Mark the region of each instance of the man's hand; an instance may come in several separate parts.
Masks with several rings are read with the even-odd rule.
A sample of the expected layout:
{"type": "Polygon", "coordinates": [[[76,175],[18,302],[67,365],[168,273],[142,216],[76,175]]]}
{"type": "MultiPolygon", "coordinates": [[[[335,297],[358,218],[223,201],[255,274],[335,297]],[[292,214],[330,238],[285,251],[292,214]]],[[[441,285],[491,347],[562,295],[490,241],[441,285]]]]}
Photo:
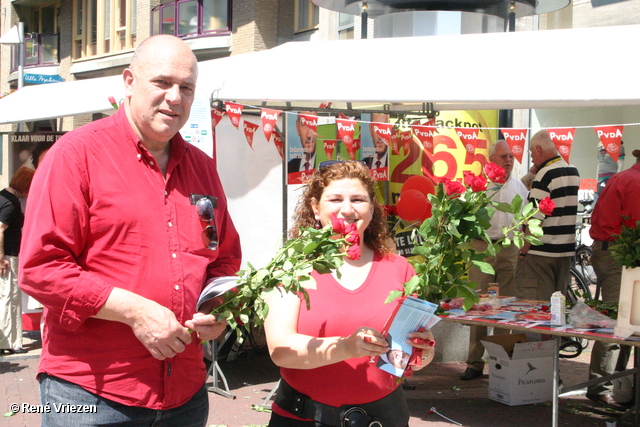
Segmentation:
{"type": "Polygon", "coordinates": [[[114,288],[110,294],[106,302],[94,317],[106,320],[122,322],[130,326],[134,334],[138,339],[149,351],[154,358],[161,360],[172,357],[185,350],[185,346],[191,343],[192,339],[186,328],[178,322],[173,312],[165,307],[153,301],[121,288],[114,288]]]}
{"type": "Polygon", "coordinates": [[[2,277],[6,277],[9,275],[8,274],[11,270],[10,262],[3,255],[0,261],[0,276],[2,277]]]}
{"type": "Polygon", "coordinates": [[[190,344],[192,339],[186,328],[181,325],[177,320],[173,312],[161,305],[149,300],[147,305],[139,310],[137,318],[131,325],[134,334],[156,359],[161,360],[173,357],[177,354],[184,351],[186,345],[190,344]]]}
{"type": "Polygon", "coordinates": [[[194,314],[193,318],[185,322],[185,326],[196,332],[197,336],[200,340],[209,341],[215,339],[223,333],[227,324],[225,319],[217,320],[215,315],[207,314],[200,312],[194,314]]]}

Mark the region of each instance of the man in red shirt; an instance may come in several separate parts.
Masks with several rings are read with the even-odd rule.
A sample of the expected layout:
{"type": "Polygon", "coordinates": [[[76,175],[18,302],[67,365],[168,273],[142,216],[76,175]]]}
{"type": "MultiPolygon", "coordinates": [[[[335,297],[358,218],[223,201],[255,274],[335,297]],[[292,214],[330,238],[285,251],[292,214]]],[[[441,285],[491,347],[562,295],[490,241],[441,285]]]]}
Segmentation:
{"type": "Polygon", "coordinates": [[[20,258],[20,281],[22,289],[45,305],[45,322],[39,375],[41,400],[53,409],[43,415],[42,426],[70,426],[81,417],[84,425],[146,425],[160,419],[160,425],[205,426],[208,412],[208,395],[204,386],[206,378],[201,341],[215,339],[226,327],[206,311],[195,313],[196,301],[208,278],[235,274],[240,266],[241,254],[238,234],[227,211],[227,204],[213,160],[200,150],[184,141],[178,132],[188,119],[197,79],[197,60],[187,45],[176,37],[163,35],[150,38],[139,45],[129,67],[123,72],[125,98],[116,114],[67,133],[50,149],[34,177],[20,258]],[[56,409],[67,405],[85,405],[82,415],[56,409]],[[196,209],[195,202],[206,197],[211,202],[205,215],[196,209]]]}
{"type": "MultiPolygon", "coordinates": [[[[636,158],[636,163],[629,169],[614,175],[609,179],[600,196],[592,214],[591,220],[590,235],[594,241],[592,245],[593,254],[592,261],[598,284],[601,288],[603,301],[608,302],[619,302],[622,268],[618,262],[608,252],[609,246],[613,243],[615,236],[620,234],[624,215],[636,221],[640,220],[640,199],[637,192],[640,187],[640,150],[634,150],[633,154],[636,158]]],[[[618,365],[622,370],[628,361],[629,351],[628,347],[596,341],[593,347],[590,364],[590,379],[598,378],[613,373],[618,365]]],[[[613,391],[611,381],[601,384],[597,384],[588,388],[587,397],[606,406],[620,410],[624,409],[612,396],[613,391]]]]}

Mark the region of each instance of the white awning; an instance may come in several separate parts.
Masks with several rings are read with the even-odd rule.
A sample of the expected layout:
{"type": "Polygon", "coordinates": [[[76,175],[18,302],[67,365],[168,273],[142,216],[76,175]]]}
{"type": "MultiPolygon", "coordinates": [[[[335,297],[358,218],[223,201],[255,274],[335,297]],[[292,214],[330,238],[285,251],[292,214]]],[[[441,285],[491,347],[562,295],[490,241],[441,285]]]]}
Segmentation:
{"type": "MultiPolygon", "coordinates": [[[[636,106],[640,105],[640,86],[637,82],[637,60],[629,49],[633,42],[640,39],[640,25],[465,35],[306,42],[291,42],[268,50],[201,62],[199,66],[198,94],[222,100],[257,106],[314,108],[323,102],[332,102],[335,108],[359,110],[422,111],[424,105],[429,104],[436,110],[465,110],[636,106]]],[[[110,110],[109,95],[121,101],[124,91],[121,75],[80,81],[28,86],[0,100],[0,123],[31,121],[110,110]]]]}
{"type": "Polygon", "coordinates": [[[124,96],[124,88],[122,76],[114,76],[57,83],[26,86],[0,100],[0,124],[36,121],[80,114],[114,111],[108,99],[112,95],[118,103],[124,96]]]}
{"type": "Polygon", "coordinates": [[[468,35],[435,36],[337,41],[292,42],[264,51],[208,61],[201,63],[199,85],[204,85],[218,99],[259,106],[263,102],[272,107],[287,105],[315,107],[328,100],[343,109],[348,101],[354,109],[378,109],[387,104],[391,111],[421,111],[423,103],[432,103],[436,110],[512,109],[627,106],[640,105],[640,86],[637,82],[637,58],[629,50],[635,40],[640,40],[640,25],[468,35]]]}

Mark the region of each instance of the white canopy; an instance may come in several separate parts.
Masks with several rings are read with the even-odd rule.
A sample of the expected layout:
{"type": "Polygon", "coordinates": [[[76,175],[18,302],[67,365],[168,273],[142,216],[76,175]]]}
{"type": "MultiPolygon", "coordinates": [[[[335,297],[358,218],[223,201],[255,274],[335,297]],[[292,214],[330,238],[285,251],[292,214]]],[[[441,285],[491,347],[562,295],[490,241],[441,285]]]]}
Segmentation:
{"type": "Polygon", "coordinates": [[[348,101],[354,109],[378,109],[387,103],[392,111],[422,111],[422,103],[432,103],[436,110],[515,109],[558,107],[598,107],[640,105],[640,87],[637,83],[637,59],[630,46],[640,38],[640,25],[627,26],[485,34],[288,43],[269,50],[209,61],[201,63],[199,85],[205,85],[215,98],[259,106],[264,102],[273,107],[286,105],[318,107],[319,103],[329,101],[343,109],[348,101]]]}
{"type": "MultiPolygon", "coordinates": [[[[423,104],[429,103],[437,110],[509,109],[629,106],[640,105],[640,86],[637,82],[637,59],[630,46],[640,38],[640,25],[627,26],[467,35],[304,42],[292,42],[264,51],[201,62],[197,93],[222,100],[257,106],[316,108],[323,102],[333,102],[334,108],[380,110],[386,105],[389,111],[423,111],[423,104]]],[[[114,96],[118,101],[124,96],[121,76],[28,86],[0,100],[0,123],[29,121],[110,110],[108,96],[114,96]]]]}
{"type": "Polygon", "coordinates": [[[65,82],[25,86],[21,89],[5,97],[0,100],[0,124],[24,122],[49,119],[80,114],[103,112],[113,110],[108,98],[112,95],[118,102],[124,97],[124,89],[122,75],[65,82]]]}

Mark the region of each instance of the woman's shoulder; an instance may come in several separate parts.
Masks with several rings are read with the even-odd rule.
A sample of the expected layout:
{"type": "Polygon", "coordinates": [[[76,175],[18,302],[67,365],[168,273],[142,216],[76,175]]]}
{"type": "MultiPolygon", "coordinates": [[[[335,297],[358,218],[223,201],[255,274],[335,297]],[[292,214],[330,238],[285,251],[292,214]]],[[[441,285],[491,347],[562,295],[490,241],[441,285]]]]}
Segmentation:
{"type": "Polygon", "coordinates": [[[377,261],[384,263],[389,263],[395,265],[400,268],[404,268],[411,267],[411,265],[408,260],[404,257],[395,253],[390,253],[380,256],[376,257],[377,261]]]}

